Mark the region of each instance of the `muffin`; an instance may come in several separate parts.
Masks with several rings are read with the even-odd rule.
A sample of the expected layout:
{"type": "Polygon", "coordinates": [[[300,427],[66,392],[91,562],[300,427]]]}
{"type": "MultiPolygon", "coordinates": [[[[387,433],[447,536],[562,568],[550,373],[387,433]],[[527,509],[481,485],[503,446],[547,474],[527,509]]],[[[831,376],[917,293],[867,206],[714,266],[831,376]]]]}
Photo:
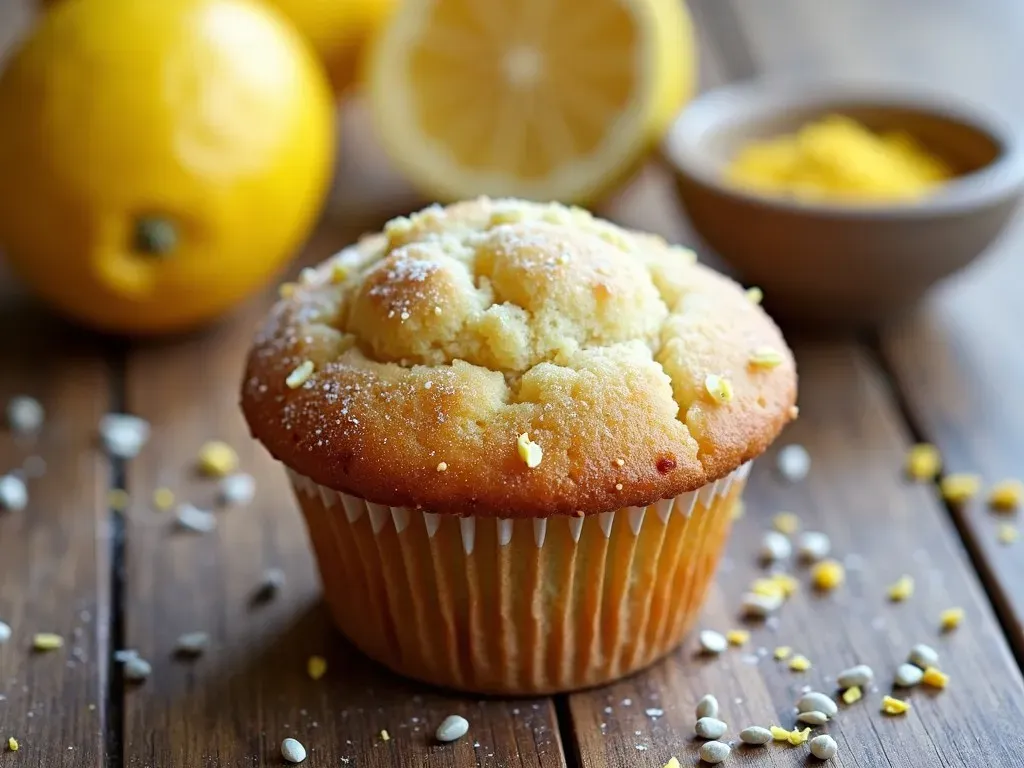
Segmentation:
{"type": "Polygon", "coordinates": [[[339,628],[361,651],[405,676],[480,693],[535,694],[598,685],[640,669],[673,649],[697,619],[751,464],[795,414],[796,376],[792,357],[773,321],[731,280],[697,264],[691,252],[560,205],[479,199],[400,218],[286,286],[253,344],[242,388],[242,406],[253,435],[285,466],[305,518],[330,610],[339,628]]]}

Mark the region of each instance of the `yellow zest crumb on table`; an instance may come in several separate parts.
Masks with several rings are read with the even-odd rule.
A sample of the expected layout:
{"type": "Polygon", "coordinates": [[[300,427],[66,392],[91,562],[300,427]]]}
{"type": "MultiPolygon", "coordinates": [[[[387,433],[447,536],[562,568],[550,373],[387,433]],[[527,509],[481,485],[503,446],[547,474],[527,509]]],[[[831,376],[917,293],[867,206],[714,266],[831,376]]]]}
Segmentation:
{"type": "Polygon", "coordinates": [[[127,509],[130,503],[130,496],[124,489],[116,488],[108,491],[108,505],[112,510],[122,512],[127,509]]]}
{"type": "Polygon", "coordinates": [[[528,433],[523,433],[518,436],[517,445],[518,454],[528,468],[535,468],[540,465],[543,455],[542,447],[531,441],[529,437],[528,433]]]}
{"type": "Polygon", "coordinates": [[[222,441],[208,441],[200,449],[197,461],[200,471],[207,476],[220,478],[224,477],[237,469],[239,464],[239,458],[237,452],[228,444],[222,441]]]}
{"type": "Polygon", "coordinates": [[[734,629],[726,632],[726,638],[730,645],[743,646],[750,640],[750,632],[743,629],[734,629]]]}
{"type": "Polygon", "coordinates": [[[888,596],[891,601],[898,602],[908,599],[913,595],[915,586],[914,579],[909,575],[904,574],[893,584],[888,588],[888,596]]]}
{"type": "Polygon", "coordinates": [[[752,593],[767,597],[780,597],[785,595],[784,588],[772,577],[754,579],[750,586],[750,590],[752,593]]]}
{"type": "Polygon", "coordinates": [[[791,535],[795,533],[799,530],[800,524],[799,518],[796,514],[789,512],[782,512],[775,515],[772,523],[775,530],[787,535],[791,535]]]}
{"type": "Polygon", "coordinates": [[[390,740],[390,735],[386,729],[382,729],[380,732],[380,736],[381,740],[386,742],[390,740]]]}
{"type": "Polygon", "coordinates": [[[845,578],[845,570],[842,564],[832,558],[818,562],[811,568],[811,575],[814,586],[818,589],[827,591],[834,589],[842,584],[845,578]]]}
{"type": "Polygon", "coordinates": [[[1007,479],[995,484],[989,492],[988,503],[991,508],[998,511],[1011,511],[1019,507],[1024,499],[1024,482],[1016,479],[1007,479]]]}
{"type": "Polygon", "coordinates": [[[706,391],[713,401],[718,404],[723,404],[729,402],[733,399],[734,393],[731,382],[727,379],[717,374],[710,373],[705,376],[704,386],[706,391]]]}
{"type": "Polygon", "coordinates": [[[782,364],[784,359],[782,354],[776,349],[771,347],[764,346],[755,348],[749,359],[749,366],[757,368],[774,368],[782,364]]]}
{"type": "Polygon", "coordinates": [[[310,678],[315,681],[320,679],[326,674],[327,668],[327,662],[323,657],[315,655],[310,657],[307,662],[307,672],[310,678]]]}
{"type": "Polygon", "coordinates": [[[292,297],[296,291],[297,285],[292,282],[285,282],[279,286],[278,292],[280,299],[287,299],[292,297]]]}
{"type": "Polygon", "coordinates": [[[788,658],[792,653],[792,648],[788,646],[780,646],[774,649],[773,656],[775,660],[784,660],[788,658]]]}
{"type": "Polygon", "coordinates": [[[801,654],[797,654],[791,658],[788,665],[791,670],[800,672],[809,670],[812,666],[811,661],[801,654]]]}
{"type": "Polygon", "coordinates": [[[1000,543],[1007,545],[1014,543],[1019,537],[1019,531],[1014,525],[1007,523],[999,526],[998,533],[998,539],[1000,543]]]}
{"type": "Polygon", "coordinates": [[[7,742],[7,747],[9,751],[15,752],[19,750],[19,743],[16,738],[10,736],[7,742]]]}
{"type": "Polygon", "coordinates": [[[940,614],[940,628],[945,631],[950,631],[957,628],[962,622],[965,616],[965,612],[963,608],[959,607],[955,607],[943,610],[940,614]]]}
{"type": "Polygon", "coordinates": [[[38,651],[46,651],[55,650],[63,647],[64,643],[64,639],[59,635],[52,633],[37,633],[33,639],[33,648],[38,651]]]}
{"type": "Polygon", "coordinates": [[[769,729],[772,736],[775,741],[788,741],[791,732],[779,726],[773,725],[769,729]]]}
{"type": "Polygon", "coordinates": [[[862,690],[859,686],[852,686],[844,691],[841,695],[844,702],[849,705],[858,701],[863,697],[862,690]]]}
{"type": "Polygon", "coordinates": [[[911,479],[921,482],[929,482],[933,480],[941,469],[941,456],[937,447],[927,443],[921,443],[913,446],[907,454],[906,463],[906,472],[911,479]]]}
{"type": "Polygon", "coordinates": [[[155,489],[153,496],[153,503],[155,508],[160,511],[168,511],[174,506],[175,500],[175,495],[171,490],[165,487],[155,489]]]}
{"type": "Polygon", "coordinates": [[[682,768],[677,758],[673,756],[669,760],[662,768],[682,768]]]}
{"type": "Polygon", "coordinates": [[[758,287],[754,286],[747,289],[745,293],[748,300],[753,304],[760,304],[763,299],[763,291],[758,287]]]}
{"type": "Polygon", "coordinates": [[[894,715],[906,713],[911,707],[910,703],[905,701],[894,698],[888,695],[883,696],[881,711],[886,714],[894,715]]]}
{"type": "Polygon", "coordinates": [[[921,679],[922,683],[937,688],[946,688],[950,677],[935,667],[927,667],[925,670],[921,679]]]}
{"type": "Polygon", "coordinates": [[[940,482],[940,490],[944,499],[951,504],[961,504],[976,496],[980,489],[981,481],[979,475],[963,473],[956,473],[945,476],[940,482]]]}
{"type": "Polygon", "coordinates": [[[779,589],[784,597],[790,597],[799,589],[799,583],[796,578],[789,574],[781,573],[777,573],[769,578],[779,589]]]}
{"type": "Polygon", "coordinates": [[[314,372],[315,366],[312,361],[306,360],[298,366],[290,373],[286,379],[286,385],[291,389],[297,389],[307,382],[314,372]]]}
{"type": "Polygon", "coordinates": [[[795,729],[789,733],[787,740],[792,745],[799,745],[808,741],[811,731],[810,727],[807,727],[802,730],[795,729]]]}

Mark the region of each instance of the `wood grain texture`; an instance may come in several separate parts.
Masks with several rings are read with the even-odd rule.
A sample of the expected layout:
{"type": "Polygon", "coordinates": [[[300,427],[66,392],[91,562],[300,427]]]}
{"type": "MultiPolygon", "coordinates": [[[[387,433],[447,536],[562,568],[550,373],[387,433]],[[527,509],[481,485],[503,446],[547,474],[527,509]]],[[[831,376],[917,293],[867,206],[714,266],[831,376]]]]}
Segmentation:
{"type": "MultiPolygon", "coordinates": [[[[853,344],[828,345],[796,345],[802,385],[801,416],[780,441],[803,443],[814,459],[809,479],[795,486],[783,482],[774,471],[774,451],[756,464],[747,495],[747,514],[738,523],[700,627],[721,631],[743,626],[752,630],[751,643],[713,659],[698,655],[694,637],[672,658],[637,676],[602,690],[571,696],[571,710],[583,766],[663,766],[672,755],[692,765],[700,743],[693,738],[694,705],[705,692],[717,695],[732,739],[748,724],[794,726],[794,704],[805,684],[832,694],[838,671],[862,662],[871,665],[877,682],[861,702],[845,707],[825,730],[838,740],[842,766],[914,766],[1011,765],[1018,759],[1024,740],[1015,725],[1024,715],[1024,686],[988,603],[951,524],[928,488],[909,484],[900,475],[908,439],[877,368],[853,344]],[[740,620],[737,608],[749,582],[766,571],[757,564],[758,544],[773,515],[782,510],[796,512],[806,530],[824,531],[831,537],[835,556],[847,565],[847,584],[830,594],[818,594],[810,587],[807,567],[792,567],[802,587],[773,620],[759,625],[740,620]],[[903,718],[890,718],[879,713],[881,696],[889,692],[894,672],[914,643],[933,644],[953,682],[941,693],[921,688],[907,694],[914,708],[903,718]],[[773,648],[787,644],[813,661],[812,670],[798,674],[770,657],[773,648]],[[906,604],[891,604],[886,597],[886,588],[904,573],[914,576],[918,591],[906,604]],[[939,612],[956,604],[966,608],[968,619],[958,632],[942,635],[938,625],[939,612]]],[[[807,747],[771,746],[736,750],[749,764],[795,766],[807,763],[807,747]]]]}
{"type": "MultiPolygon", "coordinates": [[[[152,421],[154,434],[150,447],[129,466],[128,485],[134,502],[128,516],[127,643],[153,662],[153,678],[127,694],[125,741],[126,766],[203,765],[277,765],[281,740],[291,735],[308,748],[310,766],[533,766],[555,768],[564,765],[552,701],[547,699],[510,702],[451,695],[396,678],[351,649],[331,625],[321,601],[305,530],[282,471],[249,437],[237,404],[242,362],[256,319],[267,303],[259,300],[238,317],[209,333],[165,345],[137,349],[130,357],[127,373],[127,399],[130,410],[152,421]],[[210,509],[215,503],[215,483],[195,476],[194,461],[202,442],[220,438],[239,448],[243,467],[258,478],[258,499],[249,507],[217,511],[219,528],[206,536],[175,530],[172,513],[154,511],[150,501],[154,488],[168,486],[182,499],[210,509]],[[470,735],[452,746],[435,745],[432,734],[445,715],[461,712],[471,723],[470,735]],[[178,635],[199,630],[211,633],[211,650],[192,662],[172,657],[178,635]],[[258,606],[251,601],[264,568],[282,567],[288,582],[279,598],[258,606]],[[328,674],[316,683],[306,675],[307,658],[315,654],[327,658],[328,674]]],[[[320,261],[351,240],[352,231],[321,231],[304,254],[307,261],[320,261]]]]}
{"type": "Polygon", "coordinates": [[[110,468],[95,446],[97,424],[109,401],[109,372],[95,340],[74,332],[18,293],[0,264],[0,408],[14,395],[27,394],[40,400],[47,412],[47,422],[38,436],[15,435],[0,422],[0,475],[15,471],[27,479],[30,503],[25,511],[0,511],[0,618],[14,630],[11,639],[0,647],[0,763],[13,765],[14,755],[3,754],[9,736],[20,741],[19,763],[36,766],[99,766],[103,761],[106,718],[108,631],[110,619],[110,547],[106,493],[110,468]],[[47,653],[32,652],[32,637],[39,632],[56,632],[65,638],[65,648],[47,653]]]}

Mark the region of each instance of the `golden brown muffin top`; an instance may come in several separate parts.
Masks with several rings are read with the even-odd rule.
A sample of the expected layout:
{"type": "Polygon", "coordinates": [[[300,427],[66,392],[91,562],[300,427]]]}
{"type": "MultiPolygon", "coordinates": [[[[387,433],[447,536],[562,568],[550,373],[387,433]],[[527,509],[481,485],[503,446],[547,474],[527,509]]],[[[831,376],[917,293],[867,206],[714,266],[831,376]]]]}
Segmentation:
{"type": "Polygon", "coordinates": [[[774,323],[734,282],[696,263],[692,253],[649,235],[626,231],[578,209],[505,200],[479,199],[400,218],[288,285],[255,339],[243,384],[242,405],[253,434],[285,465],[323,485],[381,504],[455,514],[509,517],[594,514],[670,498],[724,476],[763,451],[795,413],[796,375],[792,357],[774,323]]]}

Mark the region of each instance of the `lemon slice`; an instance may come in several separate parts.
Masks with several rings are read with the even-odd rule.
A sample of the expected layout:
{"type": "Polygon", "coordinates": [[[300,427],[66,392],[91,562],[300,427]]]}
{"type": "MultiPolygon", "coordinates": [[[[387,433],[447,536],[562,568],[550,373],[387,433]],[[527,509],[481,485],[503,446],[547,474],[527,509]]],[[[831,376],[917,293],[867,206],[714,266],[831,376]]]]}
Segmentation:
{"type": "Polygon", "coordinates": [[[601,195],[633,169],[665,131],[671,118],[693,92],[695,67],[692,25],[681,0],[407,0],[392,17],[370,51],[367,70],[369,99],[377,130],[386,151],[420,189],[443,201],[483,194],[582,203],[601,195]]]}

